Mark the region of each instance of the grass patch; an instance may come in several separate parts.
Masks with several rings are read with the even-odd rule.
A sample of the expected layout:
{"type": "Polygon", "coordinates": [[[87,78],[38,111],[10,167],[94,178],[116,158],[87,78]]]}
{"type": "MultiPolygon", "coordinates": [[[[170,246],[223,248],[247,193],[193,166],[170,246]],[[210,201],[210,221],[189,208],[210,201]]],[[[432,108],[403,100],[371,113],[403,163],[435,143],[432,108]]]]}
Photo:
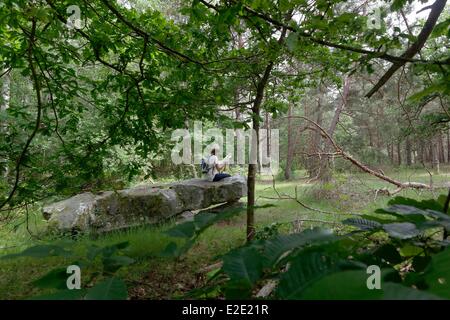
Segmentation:
{"type": "MultiPolygon", "coordinates": [[[[19,252],[28,246],[44,243],[58,243],[70,247],[81,257],[86,254],[86,248],[90,245],[106,246],[125,241],[130,243],[123,253],[136,260],[136,264],[120,269],[118,275],[126,281],[131,299],[166,299],[179,297],[190,290],[202,286],[205,281],[205,273],[202,269],[218,260],[221,255],[236,247],[245,243],[246,218],[244,212],[228,220],[217,223],[205,231],[187,254],[179,259],[162,258],[157,255],[172,239],[163,232],[175,224],[174,220],[159,226],[146,226],[107,234],[94,239],[88,236],[80,236],[74,241],[62,238],[37,238],[45,228],[45,222],[40,214],[40,206],[29,208],[28,229],[22,217],[11,224],[0,229],[0,255],[19,252]]],[[[349,213],[373,214],[374,209],[386,206],[389,197],[375,194],[375,189],[391,186],[373,177],[360,173],[335,175],[336,182],[329,184],[308,184],[305,179],[290,181],[276,181],[277,192],[294,197],[296,187],[298,197],[304,203],[319,210],[335,213],[329,214],[307,210],[292,200],[273,200],[277,195],[272,186],[272,180],[262,179],[257,184],[257,205],[275,204],[275,207],[261,208],[256,210],[256,226],[258,231],[273,223],[281,223],[281,232],[290,232],[299,227],[295,220],[322,220],[332,224],[349,217],[349,213]]],[[[32,282],[56,267],[64,267],[73,261],[62,257],[49,257],[45,258],[21,258],[0,260],[0,299],[22,299],[49,292],[34,287],[32,282]]],[[[399,180],[406,181],[429,182],[429,174],[424,170],[393,170],[387,174],[399,180]]],[[[416,190],[402,190],[398,195],[415,198],[419,200],[437,197],[440,191],[416,190]]],[[[442,174],[433,176],[434,184],[444,184],[450,180],[450,174],[442,168],[442,174]]],[[[301,228],[307,228],[321,224],[313,221],[303,221],[301,228]]],[[[81,277],[90,275],[91,270],[87,270],[81,277]]],[[[297,172],[296,176],[304,176],[303,172],[297,172]]]]}

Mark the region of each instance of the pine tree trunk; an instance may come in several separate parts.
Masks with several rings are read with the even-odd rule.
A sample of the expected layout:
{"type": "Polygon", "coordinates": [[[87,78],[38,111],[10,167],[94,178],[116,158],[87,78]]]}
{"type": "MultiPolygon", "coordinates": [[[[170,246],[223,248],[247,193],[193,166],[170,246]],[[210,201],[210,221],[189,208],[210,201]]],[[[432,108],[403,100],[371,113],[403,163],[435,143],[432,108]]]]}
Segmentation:
{"type": "Polygon", "coordinates": [[[433,166],[433,167],[438,175],[440,172],[439,152],[438,149],[438,142],[436,138],[433,138],[431,142],[431,150],[433,166]]]}
{"type": "Polygon", "coordinates": [[[411,153],[412,152],[411,147],[411,142],[409,137],[407,137],[406,142],[405,148],[406,156],[406,164],[407,166],[411,166],[412,162],[411,153]]]}
{"type": "Polygon", "coordinates": [[[417,159],[418,163],[423,163],[425,162],[424,155],[424,150],[423,141],[420,139],[418,142],[418,152],[417,159]]]}
{"type": "MultiPolygon", "coordinates": [[[[321,170],[321,164],[322,166],[321,158],[319,154],[321,151],[320,145],[321,143],[321,135],[320,131],[314,128],[316,130],[311,130],[311,134],[309,146],[309,177],[312,179],[320,178],[321,170]]],[[[315,122],[322,127],[322,122],[323,118],[321,105],[320,90],[319,92],[319,97],[317,103],[315,122]]]]}
{"type": "Polygon", "coordinates": [[[447,132],[447,163],[450,163],[450,128],[447,132]]]}
{"type": "Polygon", "coordinates": [[[393,145],[392,144],[388,144],[386,147],[386,149],[391,166],[392,165],[394,164],[393,149],[392,150],[393,145]]]}
{"type": "Polygon", "coordinates": [[[439,159],[440,163],[445,163],[445,155],[443,139],[441,134],[439,134],[438,137],[438,143],[439,155],[439,159]]]}

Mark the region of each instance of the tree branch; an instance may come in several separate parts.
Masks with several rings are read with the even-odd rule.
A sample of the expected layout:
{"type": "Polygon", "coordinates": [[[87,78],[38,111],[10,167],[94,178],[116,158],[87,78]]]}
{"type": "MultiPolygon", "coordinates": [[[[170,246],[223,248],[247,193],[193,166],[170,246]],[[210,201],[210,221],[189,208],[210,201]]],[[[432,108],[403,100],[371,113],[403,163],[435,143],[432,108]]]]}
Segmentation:
{"type": "MultiPolygon", "coordinates": [[[[433,30],[440,15],[445,7],[447,0],[437,0],[432,6],[431,11],[424,26],[418,36],[417,41],[412,44],[401,56],[401,58],[406,59],[412,59],[422,48],[433,30]]],[[[382,76],[378,82],[365,96],[369,98],[383,86],[393,75],[396,71],[406,63],[406,61],[398,61],[393,63],[389,70],[382,76]]]]}
{"type": "Polygon", "coordinates": [[[319,129],[324,137],[327,138],[330,143],[336,151],[336,153],[340,155],[345,159],[349,161],[363,171],[372,175],[393,185],[397,186],[396,193],[403,189],[407,188],[424,189],[432,189],[431,186],[423,183],[413,182],[402,182],[385,175],[385,174],[374,170],[368,167],[356,159],[355,159],[341,148],[328,133],[324,128],[314,121],[306,117],[302,116],[291,116],[294,118],[299,118],[305,120],[309,122],[319,129]]]}
{"type": "Polygon", "coordinates": [[[28,138],[22,151],[16,163],[15,170],[15,181],[13,187],[8,196],[0,205],[0,209],[4,207],[13,197],[19,185],[20,175],[20,168],[30,145],[40,127],[42,108],[41,89],[36,70],[34,65],[33,58],[33,48],[35,39],[36,31],[36,21],[33,17],[31,31],[28,37],[29,37],[28,54],[28,62],[32,75],[32,80],[33,80],[36,93],[37,105],[37,114],[35,122],[35,126],[32,132],[28,138]]]}
{"type": "MultiPolygon", "coordinates": [[[[290,31],[295,32],[299,36],[307,39],[314,43],[325,46],[343,50],[372,56],[376,58],[382,59],[393,63],[398,62],[403,62],[403,64],[407,62],[414,63],[436,64],[439,65],[450,65],[450,60],[448,59],[444,61],[434,61],[414,59],[400,56],[400,57],[391,55],[384,52],[373,51],[346,45],[334,43],[329,41],[316,38],[310,33],[298,30],[297,28],[286,24],[275,19],[271,17],[266,14],[259,12],[249,7],[244,5],[243,8],[246,12],[252,15],[260,18],[270,23],[275,26],[279,27],[283,27],[290,31]]],[[[208,6],[218,10],[218,6],[213,6],[209,4],[208,6]]],[[[207,2],[203,0],[199,1],[206,5],[207,2]]],[[[235,3],[237,1],[231,1],[235,3]]]]}

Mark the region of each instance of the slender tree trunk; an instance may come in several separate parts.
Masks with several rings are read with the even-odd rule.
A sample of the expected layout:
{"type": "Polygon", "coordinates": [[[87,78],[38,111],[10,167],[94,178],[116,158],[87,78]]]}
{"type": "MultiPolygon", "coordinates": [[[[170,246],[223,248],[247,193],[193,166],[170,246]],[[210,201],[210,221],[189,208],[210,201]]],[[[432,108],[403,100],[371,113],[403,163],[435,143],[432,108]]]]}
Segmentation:
{"type": "Polygon", "coordinates": [[[293,143],[292,122],[292,118],[291,120],[293,106],[291,102],[289,105],[288,114],[288,121],[287,136],[288,134],[287,141],[287,150],[286,165],[284,175],[286,180],[290,180],[292,177],[292,171],[291,173],[292,167],[294,146],[293,143]]]}
{"type": "MultiPolygon", "coordinates": [[[[1,79],[2,80],[1,93],[1,98],[0,111],[2,112],[6,111],[9,107],[10,99],[10,84],[11,82],[9,73],[5,73],[1,79]]],[[[7,126],[7,124],[3,122],[2,126],[3,128],[7,126]]],[[[3,69],[0,73],[1,73],[5,72],[4,71],[3,69]]]]}
{"type": "MultiPolygon", "coordinates": [[[[315,130],[311,130],[310,140],[309,145],[309,167],[308,165],[309,177],[312,179],[320,178],[321,169],[321,165],[322,165],[320,152],[321,152],[320,144],[321,142],[321,132],[316,128],[312,128],[315,130]]],[[[322,112],[321,99],[321,90],[319,90],[319,96],[317,100],[317,106],[314,119],[318,125],[322,125],[323,116],[322,112]]]]}
{"type": "Polygon", "coordinates": [[[424,148],[423,141],[420,139],[418,142],[418,154],[417,159],[419,163],[423,163],[425,162],[424,153],[424,148]]]}
{"type": "Polygon", "coordinates": [[[398,159],[397,157],[398,163],[399,167],[402,163],[401,148],[401,144],[399,141],[397,144],[397,153],[398,159]]]}
{"type": "Polygon", "coordinates": [[[439,133],[438,138],[438,143],[439,155],[439,159],[440,163],[445,163],[445,155],[443,139],[441,133],[439,133]]]}
{"type": "Polygon", "coordinates": [[[247,241],[251,241],[254,237],[255,233],[254,216],[255,196],[256,176],[258,167],[258,163],[259,150],[258,146],[259,142],[260,114],[260,107],[263,100],[265,87],[273,67],[272,61],[266,68],[263,76],[257,87],[257,94],[252,109],[252,120],[253,124],[252,127],[256,134],[256,144],[251,142],[251,154],[256,154],[256,156],[251,156],[251,160],[248,166],[248,177],[247,181],[248,187],[247,212],[247,241]],[[257,163],[251,163],[256,160],[257,163]]]}
{"type": "Polygon", "coordinates": [[[393,150],[393,146],[392,144],[388,144],[386,148],[389,160],[390,160],[390,164],[393,165],[394,163],[393,150]]]}
{"type": "Polygon", "coordinates": [[[412,162],[411,153],[412,152],[411,147],[411,142],[409,137],[407,137],[406,140],[405,150],[406,154],[406,164],[407,166],[411,166],[412,162]]]}
{"type": "MultiPolygon", "coordinates": [[[[4,74],[2,78],[1,95],[0,113],[4,113],[9,108],[10,102],[10,83],[11,85],[10,72],[4,74]]],[[[0,159],[1,163],[0,164],[0,174],[6,179],[9,173],[8,160],[6,159],[0,159]]],[[[0,123],[0,135],[6,134],[8,129],[7,123],[0,123]]]]}
{"type": "Polygon", "coordinates": [[[436,138],[433,138],[431,142],[431,150],[433,166],[433,167],[438,175],[440,172],[439,152],[438,149],[438,143],[436,138]]]}
{"type": "MultiPolygon", "coordinates": [[[[263,101],[265,90],[267,84],[274,65],[273,61],[269,62],[264,71],[263,75],[260,79],[257,85],[255,99],[252,108],[252,127],[256,134],[256,146],[251,142],[251,153],[255,152],[254,148],[256,148],[256,158],[259,159],[259,140],[260,118],[260,108],[263,101]]],[[[248,187],[247,208],[247,231],[246,235],[247,241],[251,241],[254,237],[255,233],[255,221],[254,217],[255,195],[256,178],[257,168],[257,163],[251,163],[254,161],[250,161],[248,168],[248,174],[247,183],[248,187]]],[[[287,29],[284,26],[278,41],[279,44],[283,43],[285,38],[287,29]]]]}
{"type": "Polygon", "coordinates": [[[418,146],[416,141],[414,144],[413,157],[413,164],[417,164],[418,162],[418,148],[417,150],[418,146]]]}
{"type": "MultiPolygon", "coordinates": [[[[344,77],[343,86],[342,101],[337,107],[335,111],[331,122],[328,130],[328,134],[332,139],[337,126],[339,121],[342,110],[346,107],[350,86],[350,80],[348,77],[344,77]]],[[[324,155],[321,160],[320,165],[320,180],[323,182],[329,182],[332,178],[332,174],[333,174],[329,156],[324,155]]],[[[331,146],[329,145],[329,141],[326,141],[324,151],[328,152],[332,150],[331,146]]]]}
{"type": "Polygon", "coordinates": [[[266,143],[267,141],[267,146],[266,151],[267,149],[267,154],[270,155],[271,151],[271,130],[270,117],[270,113],[268,112],[266,112],[266,116],[265,123],[266,121],[267,138],[266,143]]]}
{"type": "MultiPolygon", "coordinates": [[[[235,103],[239,103],[240,99],[239,98],[239,93],[238,89],[236,89],[234,95],[234,101],[235,103]]],[[[235,118],[236,120],[240,120],[240,117],[241,113],[239,108],[237,108],[233,111],[235,111],[235,118]]]]}
{"type": "MultiPolygon", "coordinates": [[[[237,43],[235,43],[235,45],[237,49],[241,49],[245,47],[245,42],[244,37],[240,34],[239,33],[237,39],[237,43]]],[[[237,87],[235,90],[234,95],[234,99],[235,103],[239,103],[240,101],[240,87],[237,87]]],[[[236,108],[235,111],[235,119],[239,121],[241,117],[241,112],[240,108],[236,108]]]]}
{"type": "Polygon", "coordinates": [[[383,104],[377,106],[376,110],[375,125],[375,144],[374,142],[376,152],[374,153],[375,157],[375,163],[380,164],[382,160],[381,156],[382,152],[382,146],[383,144],[382,137],[380,129],[380,123],[382,123],[383,119],[384,111],[383,104]]]}
{"type": "Polygon", "coordinates": [[[342,111],[345,107],[347,103],[348,95],[349,94],[350,82],[348,77],[347,76],[344,80],[343,88],[342,101],[338,106],[336,109],[331,123],[328,132],[331,137],[333,137],[337,124],[339,123],[340,115],[342,111]]]}
{"type": "Polygon", "coordinates": [[[448,130],[447,131],[447,163],[450,163],[450,129],[448,130]]]}

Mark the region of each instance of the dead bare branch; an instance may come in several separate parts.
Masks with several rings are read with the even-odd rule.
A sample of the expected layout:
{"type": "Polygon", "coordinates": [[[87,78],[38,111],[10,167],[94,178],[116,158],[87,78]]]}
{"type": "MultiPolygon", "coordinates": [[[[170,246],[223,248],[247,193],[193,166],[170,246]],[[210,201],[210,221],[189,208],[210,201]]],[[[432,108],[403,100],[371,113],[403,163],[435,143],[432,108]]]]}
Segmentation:
{"type": "Polygon", "coordinates": [[[392,192],[397,193],[406,188],[425,189],[432,189],[432,186],[423,183],[415,182],[402,182],[388,176],[381,172],[373,170],[353,157],[348,153],[343,150],[334,140],[328,133],[324,128],[314,121],[306,117],[302,116],[291,116],[294,117],[299,118],[309,122],[315,126],[321,131],[323,136],[327,138],[329,142],[334,148],[337,154],[341,155],[345,159],[349,161],[363,171],[372,175],[391,184],[395,185],[398,188],[392,192]]]}

